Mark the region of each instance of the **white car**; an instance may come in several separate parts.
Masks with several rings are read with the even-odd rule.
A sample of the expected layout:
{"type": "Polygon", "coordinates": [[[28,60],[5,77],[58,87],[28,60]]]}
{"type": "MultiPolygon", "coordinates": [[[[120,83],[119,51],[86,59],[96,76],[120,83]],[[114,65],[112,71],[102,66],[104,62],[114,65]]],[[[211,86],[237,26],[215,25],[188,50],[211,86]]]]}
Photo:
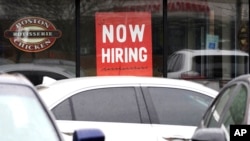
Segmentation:
{"type": "Polygon", "coordinates": [[[187,49],[183,50],[180,50],[176,52],[169,56],[168,61],[168,69],[167,78],[173,78],[193,80],[199,80],[195,82],[202,82],[203,84],[207,83],[206,85],[218,90],[222,87],[219,83],[215,84],[211,80],[225,80],[229,81],[233,78],[243,74],[247,74],[249,65],[248,61],[249,56],[248,53],[238,50],[196,50],[187,49]],[[199,81],[201,80],[210,80],[208,81],[199,81]]]}
{"type": "Polygon", "coordinates": [[[91,139],[99,139],[100,141],[104,141],[104,137],[103,132],[97,129],[81,129],[74,131],[75,136],[72,138],[70,138],[60,132],[56,124],[53,116],[44,103],[37,92],[35,87],[31,83],[30,81],[20,74],[12,74],[0,73],[0,118],[0,134],[1,132],[0,140],[3,141],[58,141],[64,141],[68,139],[70,141],[88,141],[91,139]]]}
{"type": "Polygon", "coordinates": [[[73,131],[79,128],[96,128],[100,129],[104,132],[106,141],[127,141],[131,140],[152,141],[158,141],[162,140],[167,141],[163,138],[179,136],[178,137],[190,138],[195,130],[205,111],[212,101],[216,96],[218,92],[214,90],[199,84],[183,80],[169,79],[157,77],[117,76],[93,76],[89,77],[71,78],[63,80],[59,80],[49,85],[41,85],[37,87],[39,93],[56,118],[59,128],[64,134],[71,135],[73,131]]]}

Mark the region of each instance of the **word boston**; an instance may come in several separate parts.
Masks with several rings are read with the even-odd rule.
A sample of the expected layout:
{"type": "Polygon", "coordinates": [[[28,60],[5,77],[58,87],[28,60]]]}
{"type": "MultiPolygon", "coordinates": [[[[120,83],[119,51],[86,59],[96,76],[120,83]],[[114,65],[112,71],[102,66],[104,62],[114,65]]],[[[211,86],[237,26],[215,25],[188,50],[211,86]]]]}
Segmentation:
{"type": "Polygon", "coordinates": [[[118,13],[96,13],[96,49],[97,71],[97,75],[131,75],[152,76],[152,47],[151,18],[151,14],[146,12],[120,12],[118,13]]]}

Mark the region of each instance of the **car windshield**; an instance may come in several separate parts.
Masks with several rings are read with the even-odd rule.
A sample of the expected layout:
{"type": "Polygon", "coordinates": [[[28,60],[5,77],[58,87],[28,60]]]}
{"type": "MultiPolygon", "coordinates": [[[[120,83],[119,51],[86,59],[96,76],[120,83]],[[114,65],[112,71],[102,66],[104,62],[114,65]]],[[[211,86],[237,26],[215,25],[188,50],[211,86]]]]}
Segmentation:
{"type": "Polygon", "coordinates": [[[24,141],[58,141],[58,136],[56,132],[55,133],[55,128],[52,124],[50,119],[34,93],[30,88],[18,85],[0,84],[0,123],[0,135],[1,133],[0,140],[3,141],[17,141],[15,140],[24,141]]]}
{"type": "Polygon", "coordinates": [[[228,56],[222,56],[216,55],[214,56],[198,56],[194,57],[193,62],[192,70],[199,73],[199,74],[204,76],[207,78],[212,79],[228,78],[233,78],[243,74],[246,74],[248,71],[248,57],[246,56],[234,56],[236,55],[228,56]]]}

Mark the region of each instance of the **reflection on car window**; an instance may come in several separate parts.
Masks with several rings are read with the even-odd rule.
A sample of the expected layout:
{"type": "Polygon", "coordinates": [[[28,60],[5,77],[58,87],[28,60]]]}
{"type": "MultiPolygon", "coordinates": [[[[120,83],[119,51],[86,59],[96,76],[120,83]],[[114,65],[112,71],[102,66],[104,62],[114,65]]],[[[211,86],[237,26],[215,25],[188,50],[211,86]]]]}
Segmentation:
{"type": "Polygon", "coordinates": [[[183,65],[183,60],[184,56],[181,54],[173,54],[173,55],[169,57],[168,64],[168,71],[171,72],[175,72],[181,70],[181,69],[183,65]]]}
{"type": "Polygon", "coordinates": [[[152,100],[159,118],[159,124],[163,124],[184,125],[190,125],[195,126],[198,124],[202,117],[207,107],[211,104],[212,98],[196,92],[187,90],[178,89],[170,88],[154,87],[150,87],[149,89],[152,100]]]}
{"type": "Polygon", "coordinates": [[[1,133],[0,140],[3,141],[14,141],[18,140],[25,141],[54,141],[58,140],[58,138],[54,128],[46,112],[34,94],[33,91],[26,87],[21,86],[7,85],[2,85],[1,83],[0,88],[0,127],[0,135],[1,133]]]}
{"type": "Polygon", "coordinates": [[[232,103],[231,104],[229,108],[230,109],[226,111],[225,118],[224,116],[222,122],[224,126],[225,127],[226,127],[229,133],[229,125],[232,124],[242,124],[243,121],[245,116],[245,113],[247,105],[247,88],[243,85],[241,85],[237,94],[234,98],[232,103]]]}
{"type": "MultiPolygon", "coordinates": [[[[128,87],[122,88],[105,88],[85,91],[77,94],[71,97],[73,107],[72,108],[74,111],[75,120],[86,121],[98,121],[113,122],[136,123],[141,123],[140,114],[137,103],[135,89],[128,87]]],[[[65,101],[52,110],[54,114],[57,119],[66,120],[70,120],[74,117],[69,117],[70,113],[65,111],[70,111],[69,105],[70,106],[69,102],[65,101]]]]}
{"type": "Polygon", "coordinates": [[[204,76],[206,76],[206,78],[222,78],[222,75],[226,75],[225,74],[233,78],[243,74],[245,74],[249,71],[247,69],[248,63],[248,57],[246,56],[234,56],[236,55],[229,56],[211,55],[207,56],[201,55],[203,56],[195,56],[193,59],[193,64],[192,69],[200,74],[204,76]]]}
{"type": "Polygon", "coordinates": [[[215,104],[214,105],[211,110],[213,110],[210,112],[212,112],[206,120],[205,118],[205,123],[207,123],[207,126],[210,127],[218,127],[219,125],[220,116],[224,109],[226,105],[229,100],[230,96],[231,96],[234,89],[236,85],[232,85],[234,86],[229,87],[222,92],[220,96],[217,100],[215,104]]]}

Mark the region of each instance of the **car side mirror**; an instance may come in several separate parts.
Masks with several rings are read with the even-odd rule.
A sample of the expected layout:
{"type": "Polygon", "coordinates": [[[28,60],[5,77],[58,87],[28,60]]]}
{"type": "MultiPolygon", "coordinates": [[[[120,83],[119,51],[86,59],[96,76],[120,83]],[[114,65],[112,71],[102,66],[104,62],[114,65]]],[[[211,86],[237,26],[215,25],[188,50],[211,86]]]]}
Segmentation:
{"type": "Polygon", "coordinates": [[[105,140],[105,136],[103,132],[101,130],[97,129],[78,129],[80,130],[75,130],[73,134],[73,141],[103,141],[105,140]]]}
{"type": "Polygon", "coordinates": [[[224,131],[220,128],[199,128],[201,129],[197,129],[193,135],[191,140],[194,141],[226,141],[226,137],[224,131]]]}

